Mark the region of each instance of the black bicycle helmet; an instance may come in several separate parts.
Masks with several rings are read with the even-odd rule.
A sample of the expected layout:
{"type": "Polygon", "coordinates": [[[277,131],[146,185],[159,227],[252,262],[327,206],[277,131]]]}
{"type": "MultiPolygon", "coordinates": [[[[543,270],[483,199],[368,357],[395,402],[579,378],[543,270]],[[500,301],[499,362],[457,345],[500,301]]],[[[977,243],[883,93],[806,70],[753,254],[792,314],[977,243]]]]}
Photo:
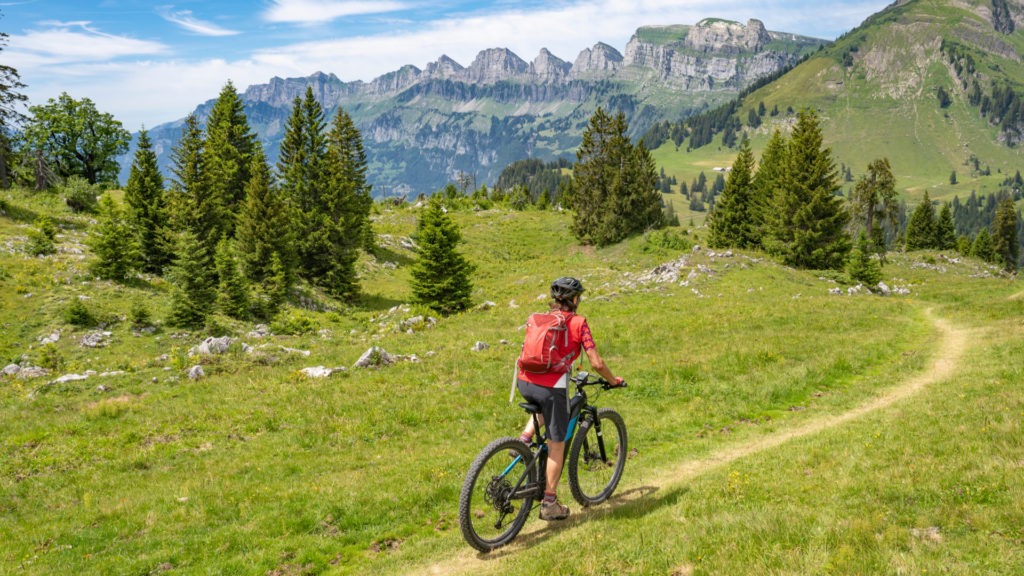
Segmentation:
{"type": "Polygon", "coordinates": [[[571,277],[561,277],[551,283],[551,295],[554,300],[571,300],[578,295],[586,291],[580,281],[571,277]]]}

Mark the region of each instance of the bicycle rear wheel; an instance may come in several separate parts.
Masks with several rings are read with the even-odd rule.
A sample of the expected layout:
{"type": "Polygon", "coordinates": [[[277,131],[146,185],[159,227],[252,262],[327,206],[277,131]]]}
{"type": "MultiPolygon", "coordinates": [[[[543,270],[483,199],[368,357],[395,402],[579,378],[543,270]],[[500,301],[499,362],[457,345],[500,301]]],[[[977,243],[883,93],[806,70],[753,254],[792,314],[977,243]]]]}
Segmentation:
{"type": "Polygon", "coordinates": [[[467,473],[460,496],[459,525],[465,540],[474,548],[485,553],[502,546],[514,539],[525,523],[531,510],[537,478],[536,466],[527,473],[527,467],[533,455],[525,444],[515,437],[503,437],[492,442],[479,453],[467,473]]]}
{"type": "Polygon", "coordinates": [[[597,411],[597,423],[588,418],[583,421],[572,442],[569,455],[568,468],[568,482],[575,500],[585,507],[601,503],[608,499],[614,491],[621,478],[627,456],[627,434],[625,425],[621,415],[611,409],[602,408],[597,411]]]}

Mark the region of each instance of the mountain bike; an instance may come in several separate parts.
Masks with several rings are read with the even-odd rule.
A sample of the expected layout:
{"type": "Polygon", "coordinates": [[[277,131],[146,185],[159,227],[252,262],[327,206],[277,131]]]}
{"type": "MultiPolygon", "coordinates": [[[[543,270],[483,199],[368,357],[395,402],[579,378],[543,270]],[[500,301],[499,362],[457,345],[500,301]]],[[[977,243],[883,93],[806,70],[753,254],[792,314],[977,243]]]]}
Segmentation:
{"type": "MultiPolygon", "coordinates": [[[[498,438],[487,445],[477,456],[468,470],[460,495],[459,512],[459,525],[465,540],[474,548],[485,553],[508,544],[518,535],[533,510],[539,508],[546,486],[545,468],[548,455],[547,444],[538,422],[541,406],[525,402],[518,404],[533,418],[535,434],[529,446],[513,436],[498,438]]],[[[620,481],[627,456],[627,433],[624,421],[620,414],[609,408],[597,408],[589,402],[587,387],[598,386],[600,391],[625,387],[625,383],[616,387],[603,378],[592,377],[586,372],[580,372],[569,380],[575,384],[575,394],[570,401],[570,421],[566,441],[569,446],[566,464],[569,485],[574,499],[585,508],[608,500],[620,481]]]]}

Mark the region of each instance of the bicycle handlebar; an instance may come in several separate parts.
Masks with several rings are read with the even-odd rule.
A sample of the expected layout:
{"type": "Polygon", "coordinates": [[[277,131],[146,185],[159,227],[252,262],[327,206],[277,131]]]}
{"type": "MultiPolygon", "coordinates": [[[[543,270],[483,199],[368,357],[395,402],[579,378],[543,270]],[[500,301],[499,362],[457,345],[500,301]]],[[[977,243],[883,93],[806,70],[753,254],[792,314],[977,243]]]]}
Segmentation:
{"type": "Polygon", "coordinates": [[[600,385],[603,390],[608,390],[627,387],[626,381],[624,380],[618,385],[612,384],[602,377],[592,378],[588,372],[580,371],[572,379],[577,385],[580,388],[587,386],[600,385]]]}

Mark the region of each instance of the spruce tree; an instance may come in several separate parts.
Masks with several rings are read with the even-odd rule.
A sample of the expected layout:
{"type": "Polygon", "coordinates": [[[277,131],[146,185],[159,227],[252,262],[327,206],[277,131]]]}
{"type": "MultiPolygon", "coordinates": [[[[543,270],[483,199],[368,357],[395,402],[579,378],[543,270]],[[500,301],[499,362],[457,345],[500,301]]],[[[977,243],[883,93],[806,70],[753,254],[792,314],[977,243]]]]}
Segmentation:
{"type": "Polygon", "coordinates": [[[235,216],[238,206],[244,201],[245,187],[250,178],[250,165],[256,142],[256,136],[250,129],[244,109],[244,104],[230,80],[221,91],[212,109],[206,124],[203,152],[204,156],[205,182],[207,193],[217,199],[223,208],[216,236],[217,242],[223,233],[234,236],[235,216]]]}
{"type": "Polygon", "coordinates": [[[218,245],[215,260],[219,281],[217,293],[217,304],[220,311],[233,318],[244,319],[247,315],[249,306],[248,299],[248,287],[238,268],[238,261],[232,241],[225,236],[218,245]]]}
{"type": "MultiPolygon", "coordinates": [[[[185,119],[181,138],[171,152],[173,180],[170,191],[169,200],[172,227],[176,232],[190,231],[204,247],[208,254],[213,254],[220,239],[221,221],[224,208],[218,196],[209,193],[205,165],[204,143],[201,129],[195,116],[191,115],[185,119]]],[[[175,242],[177,252],[177,238],[175,242]]]]}
{"type": "Polygon", "coordinates": [[[186,230],[179,234],[174,263],[166,274],[171,285],[170,296],[171,311],[168,318],[168,324],[179,327],[197,328],[202,326],[216,301],[216,292],[210,271],[214,266],[213,260],[203,244],[194,232],[186,230]]]}
{"type": "Polygon", "coordinates": [[[913,213],[907,225],[906,238],[906,250],[912,250],[935,248],[936,226],[934,210],[927,191],[925,191],[924,197],[913,213]]]}
{"type": "Polygon", "coordinates": [[[709,245],[716,248],[734,247],[751,248],[757,246],[757,235],[753,215],[754,210],[752,177],[754,162],[748,139],[745,139],[735,160],[715,209],[709,216],[709,245]]]}
{"type": "Polygon", "coordinates": [[[372,230],[369,220],[369,214],[373,203],[370,186],[366,181],[367,160],[361,134],[347,112],[339,106],[331,124],[331,129],[327,136],[328,172],[332,188],[337,186],[344,191],[346,207],[345,225],[345,235],[360,239],[360,246],[369,248],[373,242],[372,230]]]}
{"type": "Polygon", "coordinates": [[[876,286],[881,280],[881,263],[871,257],[872,248],[866,234],[863,230],[859,235],[857,244],[851,252],[846,267],[846,272],[853,280],[868,286],[876,286]]]}
{"type": "Polygon", "coordinates": [[[33,256],[44,256],[54,254],[57,252],[55,241],[57,229],[52,219],[46,216],[39,216],[35,222],[35,228],[28,229],[28,241],[26,245],[26,251],[33,256]]]}
{"type": "Polygon", "coordinates": [[[653,159],[641,140],[635,147],[630,141],[626,133],[628,129],[624,114],[620,111],[614,118],[599,107],[592,116],[583,134],[581,145],[577,150],[577,161],[573,166],[575,192],[572,198],[572,207],[575,213],[571,228],[575,236],[584,243],[602,246],[618,242],[630,234],[662,225],[661,196],[657,189],[657,174],[653,159]]]}
{"type": "Polygon", "coordinates": [[[304,99],[295,98],[291,114],[287,122],[277,161],[277,169],[282,193],[291,200],[297,210],[304,213],[316,212],[325,183],[323,161],[327,148],[323,107],[315,100],[311,86],[307,88],[304,99]]]}
{"type": "Polygon", "coordinates": [[[956,251],[963,256],[969,256],[971,253],[972,241],[965,235],[961,235],[957,238],[956,251]]]}
{"type": "Polygon", "coordinates": [[[274,184],[261,146],[257,143],[254,149],[251,176],[246,188],[246,198],[240,209],[236,231],[237,246],[245,276],[251,283],[260,283],[271,274],[271,255],[276,254],[285,273],[289,288],[294,277],[294,268],[296,264],[296,252],[295,219],[281,191],[274,184]]]}
{"type": "Polygon", "coordinates": [[[836,193],[839,189],[837,169],[830,148],[823,147],[821,130],[817,115],[812,111],[801,111],[787,150],[780,181],[768,219],[769,223],[765,240],[766,249],[787,264],[796,267],[818,269],[836,269],[844,266],[850,247],[850,240],[844,229],[850,217],[836,193]]]}
{"type": "Polygon", "coordinates": [[[418,244],[417,258],[411,269],[411,289],[416,300],[445,315],[469,308],[472,288],[470,276],[474,268],[456,249],[461,237],[456,225],[443,210],[440,199],[435,196],[429,202],[422,214],[417,226],[416,239],[418,244]]]}
{"type": "Polygon", "coordinates": [[[753,176],[751,198],[752,202],[751,217],[751,223],[755,236],[754,247],[763,247],[763,241],[767,232],[768,218],[774,204],[776,191],[781,182],[781,177],[788,144],[786,139],[777,128],[772,134],[763,152],[756,172],[753,176]]]}
{"type": "Polygon", "coordinates": [[[948,202],[944,202],[940,214],[936,223],[934,246],[940,250],[952,250],[957,248],[957,240],[954,222],[950,205],[948,202]]]}
{"type": "Polygon", "coordinates": [[[993,242],[990,234],[988,228],[983,226],[972,244],[970,255],[986,262],[992,263],[996,262],[997,256],[993,242]]]}
{"type": "Polygon", "coordinates": [[[100,224],[89,239],[90,247],[97,258],[91,266],[93,273],[100,277],[119,282],[126,280],[139,264],[139,256],[135,236],[125,217],[124,213],[108,195],[104,195],[100,203],[101,215],[100,224]]]}
{"type": "Polygon", "coordinates": [[[1017,215],[1012,198],[1008,196],[1004,196],[998,205],[993,225],[994,230],[992,240],[994,251],[999,258],[1006,270],[1016,270],[1019,254],[1019,247],[1017,233],[1017,215]]]}
{"type": "Polygon", "coordinates": [[[136,238],[141,258],[141,267],[143,271],[158,274],[169,264],[173,255],[174,239],[169,224],[169,217],[162,178],[157,165],[157,158],[147,131],[142,130],[140,134],[124,195],[124,200],[128,208],[127,213],[128,221],[136,238]]]}
{"type": "Polygon", "coordinates": [[[880,254],[883,258],[886,251],[883,225],[887,223],[891,226],[897,225],[898,215],[897,193],[895,189],[895,179],[888,158],[880,158],[869,163],[867,172],[855,185],[849,200],[854,220],[865,228],[872,252],[880,254]]]}

